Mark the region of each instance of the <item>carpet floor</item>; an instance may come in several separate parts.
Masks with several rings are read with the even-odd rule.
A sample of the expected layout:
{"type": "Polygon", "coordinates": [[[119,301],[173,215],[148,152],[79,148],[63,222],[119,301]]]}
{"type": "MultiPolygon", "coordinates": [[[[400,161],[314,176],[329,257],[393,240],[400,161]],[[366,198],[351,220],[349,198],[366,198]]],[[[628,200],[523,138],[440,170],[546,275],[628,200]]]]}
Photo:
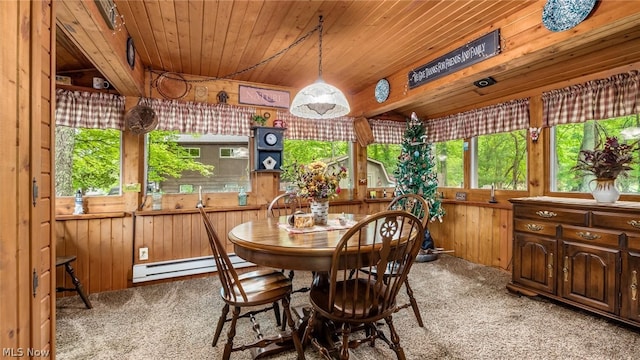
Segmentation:
{"type": "MultiPolygon", "coordinates": [[[[543,299],[514,296],[505,289],[511,275],[501,270],[475,264],[449,255],[441,255],[436,261],[414,264],[409,277],[425,323],[424,329],[419,327],[410,308],[399,311],[393,316],[407,359],[640,359],[640,331],[621,324],[543,299]]],[[[217,347],[211,347],[212,336],[222,305],[219,295],[219,281],[215,276],[158,284],[89,295],[94,308],[87,310],[78,296],[58,298],[56,320],[57,359],[220,359],[226,338],[226,325],[217,347]]],[[[351,360],[391,359],[396,358],[384,342],[378,341],[375,348],[364,345],[351,351],[351,360]]],[[[235,343],[252,340],[254,334],[248,319],[240,319],[235,343]]],[[[276,334],[273,312],[256,315],[264,334],[276,334]]],[[[295,272],[294,289],[311,282],[310,274],[295,272]]],[[[306,304],[308,294],[296,293],[291,300],[293,306],[306,304]]],[[[295,359],[295,351],[274,355],[271,359],[295,359]]],[[[312,346],[305,350],[306,359],[321,359],[312,346]]],[[[249,351],[232,353],[231,359],[250,359],[249,351]]],[[[406,301],[406,295],[402,292],[400,301],[406,301]]]]}

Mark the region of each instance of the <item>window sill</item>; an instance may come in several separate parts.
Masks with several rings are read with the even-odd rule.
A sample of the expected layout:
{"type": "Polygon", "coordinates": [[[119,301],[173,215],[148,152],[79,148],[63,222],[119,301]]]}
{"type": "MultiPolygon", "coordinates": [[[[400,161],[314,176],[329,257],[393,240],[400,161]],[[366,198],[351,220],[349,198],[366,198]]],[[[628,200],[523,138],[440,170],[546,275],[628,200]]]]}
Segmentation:
{"type": "Polygon", "coordinates": [[[119,218],[124,217],[131,216],[131,214],[126,212],[109,212],[105,213],[95,213],[83,214],[61,215],[56,215],[56,221],[77,220],[103,219],[104,218],[119,218]]]}
{"type": "MultiPolygon", "coordinates": [[[[151,210],[145,210],[133,212],[135,216],[145,216],[168,215],[199,213],[198,208],[194,208],[184,209],[173,209],[151,210]]],[[[205,212],[221,212],[238,211],[253,210],[260,210],[263,208],[261,206],[253,205],[248,205],[246,206],[220,207],[204,207],[205,212]]]]}

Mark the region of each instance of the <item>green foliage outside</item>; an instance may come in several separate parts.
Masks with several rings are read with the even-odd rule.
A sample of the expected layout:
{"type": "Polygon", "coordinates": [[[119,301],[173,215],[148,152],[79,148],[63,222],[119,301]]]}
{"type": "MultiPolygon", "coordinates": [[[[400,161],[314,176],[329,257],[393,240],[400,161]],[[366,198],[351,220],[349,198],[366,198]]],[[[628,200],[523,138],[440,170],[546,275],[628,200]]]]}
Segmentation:
{"type": "Polygon", "coordinates": [[[434,143],[436,157],[435,158],[436,161],[439,185],[445,187],[455,187],[462,188],[464,185],[464,154],[463,147],[464,141],[461,139],[434,143]]]}
{"type": "Polygon", "coordinates": [[[477,188],[485,188],[489,187],[493,184],[496,189],[521,190],[527,190],[527,130],[519,130],[517,131],[479,136],[477,139],[477,188]]]}
{"type": "MultiPolygon", "coordinates": [[[[65,178],[64,174],[70,172],[71,185],[56,182],[56,195],[61,196],[73,196],[76,189],[82,189],[83,192],[93,194],[109,194],[112,189],[116,189],[120,187],[121,147],[121,132],[113,129],[90,129],[78,128],[73,130],[72,138],[65,139],[64,143],[57,145],[56,152],[64,152],[56,155],[56,169],[57,177],[65,178]],[[67,170],[58,165],[58,159],[67,151],[72,154],[72,161],[71,168],[67,170]]],[[[171,177],[179,178],[182,172],[188,170],[197,171],[204,176],[212,175],[213,166],[203,164],[189,157],[188,151],[176,143],[178,132],[154,131],[149,134],[149,158],[148,181],[159,182],[171,177]]]]}
{"type": "Polygon", "coordinates": [[[372,144],[367,146],[367,157],[381,162],[386,170],[387,174],[392,175],[397,171],[398,162],[398,158],[402,151],[402,146],[399,144],[372,144]]]}
{"type": "MultiPolygon", "coordinates": [[[[84,193],[89,190],[94,191],[100,191],[106,194],[113,188],[118,187],[120,182],[120,131],[112,129],[81,129],[79,128],[75,130],[75,138],[73,150],[72,181],[73,189],[82,189],[84,193]]],[[[65,194],[70,197],[73,193],[65,194]]]]}
{"type": "Polygon", "coordinates": [[[148,133],[148,153],[149,151],[147,181],[152,182],[159,183],[170,178],[181,178],[183,171],[195,171],[206,177],[213,174],[214,166],[203,164],[192,158],[188,150],[177,143],[179,136],[178,131],[163,131],[158,130],[148,133]]]}
{"type": "Polygon", "coordinates": [[[341,141],[332,142],[328,141],[304,140],[296,140],[284,139],[283,166],[288,166],[295,162],[306,164],[310,163],[315,160],[320,160],[327,162],[336,158],[339,157],[348,155],[349,147],[347,142],[341,141]]]}

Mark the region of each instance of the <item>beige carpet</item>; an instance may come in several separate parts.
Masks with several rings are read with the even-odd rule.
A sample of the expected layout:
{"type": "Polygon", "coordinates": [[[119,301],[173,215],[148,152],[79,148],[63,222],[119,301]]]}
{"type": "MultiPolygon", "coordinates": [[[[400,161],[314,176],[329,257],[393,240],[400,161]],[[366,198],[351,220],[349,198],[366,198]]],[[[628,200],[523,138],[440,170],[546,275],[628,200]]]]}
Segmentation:
{"type": "MultiPolygon", "coordinates": [[[[451,256],[441,255],[437,261],[415,264],[410,277],[426,323],[424,328],[418,327],[411,309],[406,309],[395,314],[394,319],[408,359],[640,359],[640,331],[544,300],[513,296],[504,289],[511,275],[500,270],[473,264],[451,256]]],[[[78,296],[59,299],[57,305],[57,359],[220,359],[226,334],[226,326],[217,348],[210,345],[221,304],[218,293],[219,284],[215,276],[90,295],[94,309],[86,310],[78,296]]],[[[352,351],[351,359],[362,360],[396,358],[382,341],[374,348],[364,345],[352,351]]],[[[274,315],[270,312],[257,315],[264,333],[273,333],[274,315]]],[[[237,340],[250,339],[253,335],[249,321],[245,319],[239,323],[237,340]]],[[[310,283],[310,275],[298,271],[295,281],[297,287],[310,283]]],[[[307,294],[294,294],[292,302],[299,305],[305,303],[307,294]]],[[[232,354],[232,359],[250,359],[249,351],[232,354]]],[[[271,359],[295,359],[294,351],[275,356],[271,359]]],[[[320,359],[312,347],[305,352],[307,359],[320,359]]]]}

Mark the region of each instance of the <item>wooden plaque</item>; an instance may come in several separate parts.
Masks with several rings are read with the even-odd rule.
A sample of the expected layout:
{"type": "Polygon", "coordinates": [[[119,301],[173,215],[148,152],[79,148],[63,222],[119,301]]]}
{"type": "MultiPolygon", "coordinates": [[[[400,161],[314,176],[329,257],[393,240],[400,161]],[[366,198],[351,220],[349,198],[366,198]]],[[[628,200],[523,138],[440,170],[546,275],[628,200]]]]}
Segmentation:
{"type": "Polygon", "coordinates": [[[354,129],[357,140],[360,146],[364,147],[374,142],[374,137],[369,123],[367,119],[363,117],[359,117],[354,120],[354,129]]]}

